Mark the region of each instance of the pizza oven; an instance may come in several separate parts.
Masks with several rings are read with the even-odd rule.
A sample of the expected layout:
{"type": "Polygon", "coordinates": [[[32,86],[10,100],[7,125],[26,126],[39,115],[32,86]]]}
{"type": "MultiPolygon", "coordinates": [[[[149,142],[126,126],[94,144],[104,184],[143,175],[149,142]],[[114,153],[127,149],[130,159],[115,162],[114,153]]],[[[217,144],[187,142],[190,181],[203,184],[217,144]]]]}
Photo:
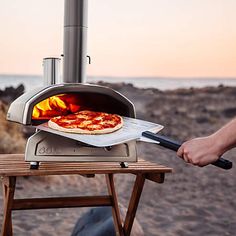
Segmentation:
{"type": "Polygon", "coordinates": [[[65,0],[64,39],[63,62],[63,77],[59,76],[59,66],[60,59],[54,58],[45,58],[43,63],[44,67],[44,87],[35,89],[27,92],[14,101],[10,106],[7,116],[7,120],[19,123],[26,126],[32,126],[36,128],[36,132],[28,139],[25,152],[25,160],[31,162],[31,168],[37,168],[40,161],[85,161],[114,161],[123,163],[137,160],[136,145],[136,141],[129,141],[125,143],[107,147],[96,147],[65,137],[38,129],[37,126],[43,124],[54,116],[65,115],[82,110],[100,111],[135,118],[135,110],[133,104],[123,95],[107,87],[85,84],[86,76],[87,52],[86,54],[87,34],[87,20],[88,0],[65,0]]]}
{"type": "MultiPolygon", "coordinates": [[[[36,89],[28,92],[22,95],[11,104],[7,116],[8,120],[28,126],[37,126],[46,122],[51,118],[55,116],[71,114],[83,110],[100,111],[123,116],[135,118],[135,110],[133,104],[125,97],[119,93],[107,87],[77,83],[75,84],[58,84],[36,89]]],[[[25,152],[25,160],[32,163],[32,168],[41,161],[108,161],[125,162],[136,161],[137,157],[136,150],[136,142],[132,141],[117,145],[106,147],[94,147],[81,142],[41,130],[38,130],[28,139],[25,152]]]]}

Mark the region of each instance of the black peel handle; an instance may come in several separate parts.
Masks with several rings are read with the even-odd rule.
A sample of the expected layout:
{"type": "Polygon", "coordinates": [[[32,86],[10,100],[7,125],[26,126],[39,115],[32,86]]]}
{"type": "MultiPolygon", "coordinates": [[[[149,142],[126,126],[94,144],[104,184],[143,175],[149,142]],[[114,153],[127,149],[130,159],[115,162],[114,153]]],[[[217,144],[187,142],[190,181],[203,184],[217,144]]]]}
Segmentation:
{"type": "MultiPolygon", "coordinates": [[[[145,131],[147,132],[143,132],[142,135],[143,136],[145,137],[159,142],[159,145],[177,152],[179,148],[181,145],[182,144],[169,138],[164,136],[153,133],[149,131],[145,131]]],[[[211,164],[220,168],[227,170],[232,168],[232,162],[220,157],[216,162],[212,163],[211,164]]]]}

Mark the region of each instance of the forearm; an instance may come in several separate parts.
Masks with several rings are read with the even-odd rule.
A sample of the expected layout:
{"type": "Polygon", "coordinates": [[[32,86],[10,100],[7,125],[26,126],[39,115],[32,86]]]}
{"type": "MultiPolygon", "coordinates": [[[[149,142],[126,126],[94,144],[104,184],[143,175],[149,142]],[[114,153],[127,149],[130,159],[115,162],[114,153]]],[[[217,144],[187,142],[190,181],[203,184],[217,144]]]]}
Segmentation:
{"type": "Polygon", "coordinates": [[[210,136],[215,140],[215,144],[218,148],[221,156],[224,152],[225,152],[234,147],[236,147],[236,118],[230,122],[213,134],[210,136]]]}

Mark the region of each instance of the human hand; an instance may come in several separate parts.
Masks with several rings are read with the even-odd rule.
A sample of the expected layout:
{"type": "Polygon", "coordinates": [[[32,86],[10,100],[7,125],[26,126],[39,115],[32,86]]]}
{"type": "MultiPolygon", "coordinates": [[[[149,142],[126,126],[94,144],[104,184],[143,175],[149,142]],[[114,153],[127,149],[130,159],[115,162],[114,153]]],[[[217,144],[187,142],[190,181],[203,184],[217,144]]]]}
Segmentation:
{"type": "Polygon", "coordinates": [[[215,136],[208,136],[206,137],[196,138],[183,143],[179,149],[178,150],[177,155],[181,158],[182,158],[188,163],[202,167],[217,161],[222,154],[221,150],[214,137],[215,136]]]}

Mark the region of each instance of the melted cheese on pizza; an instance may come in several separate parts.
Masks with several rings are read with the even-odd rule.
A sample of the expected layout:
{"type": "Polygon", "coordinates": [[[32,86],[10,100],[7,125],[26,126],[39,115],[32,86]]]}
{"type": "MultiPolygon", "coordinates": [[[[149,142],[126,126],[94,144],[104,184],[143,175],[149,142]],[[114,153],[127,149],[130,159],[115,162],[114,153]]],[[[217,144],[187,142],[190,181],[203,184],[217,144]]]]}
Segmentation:
{"type": "Polygon", "coordinates": [[[80,133],[80,129],[84,131],[81,133],[86,133],[86,131],[88,131],[87,133],[106,133],[106,130],[109,131],[108,133],[112,132],[122,127],[123,123],[122,117],[118,115],[105,113],[104,112],[82,111],[72,114],[71,115],[55,117],[49,120],[49,127],[67,132],[76,132],[80,133]]]}

